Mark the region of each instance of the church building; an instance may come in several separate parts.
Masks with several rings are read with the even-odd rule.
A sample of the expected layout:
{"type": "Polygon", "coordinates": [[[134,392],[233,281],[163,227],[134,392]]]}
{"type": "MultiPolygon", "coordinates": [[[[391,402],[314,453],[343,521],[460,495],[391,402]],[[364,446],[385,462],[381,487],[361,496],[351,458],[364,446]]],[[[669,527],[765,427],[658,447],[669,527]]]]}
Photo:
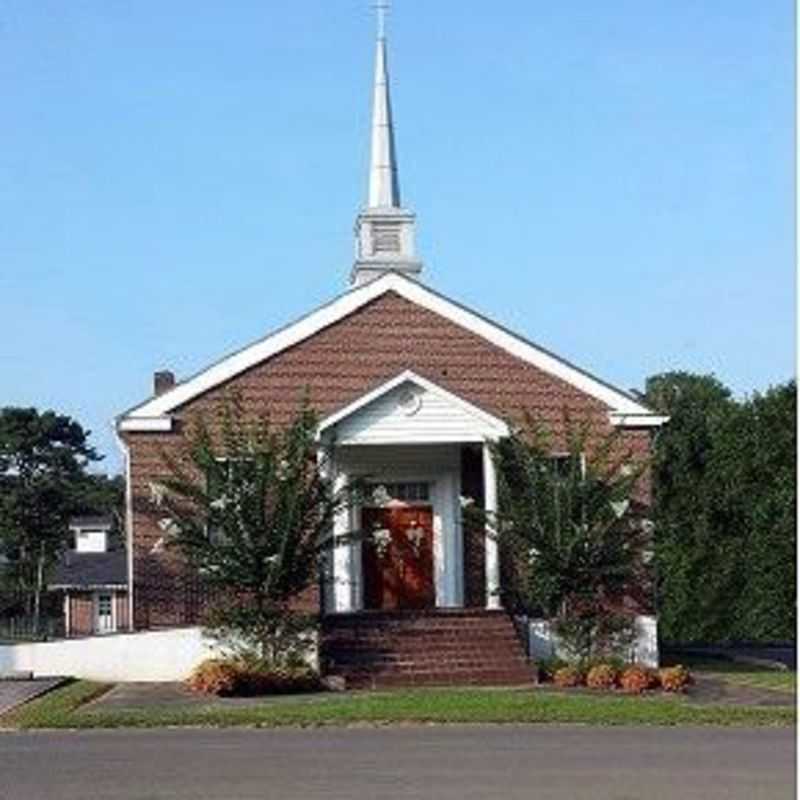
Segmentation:
{"type": "MultiPolygon", "coordinates": [[[[329,302],[180,382],[169,372],[156,372],[153,396],[118,417],[116,428],[127,458],[128,618],[135,631],[198,624],[203,598],[176,554],[164,546],[166,526],[149,500],[153,485],[165,471],[161,453],[179,446],[197,414],[211,415],[234,390],[254,417],[266,415],[277,425],[292,418],[304,393],[321,419],[320,438],[334,445],[333,480],[341,486],[354,477],[367,477],[373,488],[371,499],[336,520],[338,530],[373,528],[388,532],[392,543],[412,542],[420,562],[414,570],[378,558],[364,542],[341,543],[333,554],[329,586],[301,598],[306,607],[323,613],[323,648],[326,670],[346,676],[349,685],[391,685],[395,683],[522,683],[531,680],[514,625],[501,603],[501,568],[496,539],[485,533],[467,533],[462,525],[462,499],[468,497],[490,512],[497,507],[497,483],[490,445],[527,413],[563,438],[565,416],[590,423],[599,436],[616,430],[632,461],[648,457],[653,433],[666,421],[629,394],[426,285],[424,263],[415,246],[415,214],[402,204],[390,97],[386,36],[382,25],[377,41],[368,196],[355,224],[355,258],[345,290],[329,302]]],[[[646,507],[651,499],[648,475],[639,484],[638,501],[646,507]]]]}

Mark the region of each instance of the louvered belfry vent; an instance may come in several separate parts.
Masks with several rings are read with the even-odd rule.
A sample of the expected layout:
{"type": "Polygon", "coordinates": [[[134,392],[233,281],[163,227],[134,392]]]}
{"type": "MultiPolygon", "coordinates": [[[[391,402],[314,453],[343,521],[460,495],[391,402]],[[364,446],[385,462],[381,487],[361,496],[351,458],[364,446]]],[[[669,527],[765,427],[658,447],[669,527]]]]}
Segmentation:
{"type": "Polygon", "coordinates": [[[400,253],[402,249],[401,240],[401,230],[399,224],[382,222],[372,224],[372,232],[373,254],[388,253],[400,253]]]}

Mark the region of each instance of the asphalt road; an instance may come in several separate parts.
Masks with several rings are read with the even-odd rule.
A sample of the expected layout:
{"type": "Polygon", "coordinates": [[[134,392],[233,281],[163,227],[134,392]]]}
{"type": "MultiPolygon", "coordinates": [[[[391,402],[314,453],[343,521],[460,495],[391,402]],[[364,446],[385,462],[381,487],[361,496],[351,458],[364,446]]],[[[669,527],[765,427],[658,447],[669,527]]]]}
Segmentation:
{"type": "Polygon", "coordinates": [[[0,734],[0,799],[5,800],[262,800],[382,798],[465,800],[491,798],[537,800],[619,800],[677,798],[684,800],[768,800],[794,797],[794,729],[629,728],[533,727],[418,727],[305,731],[201,730],[23,733],[0,734]]]}

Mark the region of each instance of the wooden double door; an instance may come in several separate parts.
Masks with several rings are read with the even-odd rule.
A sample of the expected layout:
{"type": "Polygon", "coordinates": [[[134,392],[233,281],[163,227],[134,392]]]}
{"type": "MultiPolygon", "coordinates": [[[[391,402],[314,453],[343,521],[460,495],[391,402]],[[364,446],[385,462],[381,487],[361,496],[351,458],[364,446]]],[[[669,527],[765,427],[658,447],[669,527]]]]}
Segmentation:
{"type": "Polygon", "coordinates": [[[435,607],[435,595],[433,552],[433,511],[430,505],[374,507],[362,509],[362,524],[365,534],[362,550],[364,582],[364,608],[369,609],[419,609],[435,607]]]}

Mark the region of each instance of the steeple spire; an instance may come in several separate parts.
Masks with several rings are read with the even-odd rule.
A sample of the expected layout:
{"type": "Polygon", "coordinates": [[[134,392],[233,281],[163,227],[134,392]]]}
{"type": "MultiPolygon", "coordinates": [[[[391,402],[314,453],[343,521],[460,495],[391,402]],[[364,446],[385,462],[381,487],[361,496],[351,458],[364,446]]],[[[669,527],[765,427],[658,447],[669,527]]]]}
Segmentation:
{"type": "Polygon", "coordinates": [[[400,195],[397,171],[397,164],[387,63],[386,28],[386,13],[389,7],[387,2],[379,2],[376,7],[378,12],[378,31],[374,87],[368,208],[400,208],[400,195]]]}
{"type": "Polygon", "coordinates": [[[355,284],[363,283],[389,270],[417,276],[423,267],[414,254],[415,215],[402,207],[400,193],[387,61],[386,13],[389,9],[388,0],[379,0],[375,7],[378,13],[378,29],[372,114],[371,147],[367,206],[358,216],[356,224],[356,261],[351,274],[351,282],[355,284]]]}

